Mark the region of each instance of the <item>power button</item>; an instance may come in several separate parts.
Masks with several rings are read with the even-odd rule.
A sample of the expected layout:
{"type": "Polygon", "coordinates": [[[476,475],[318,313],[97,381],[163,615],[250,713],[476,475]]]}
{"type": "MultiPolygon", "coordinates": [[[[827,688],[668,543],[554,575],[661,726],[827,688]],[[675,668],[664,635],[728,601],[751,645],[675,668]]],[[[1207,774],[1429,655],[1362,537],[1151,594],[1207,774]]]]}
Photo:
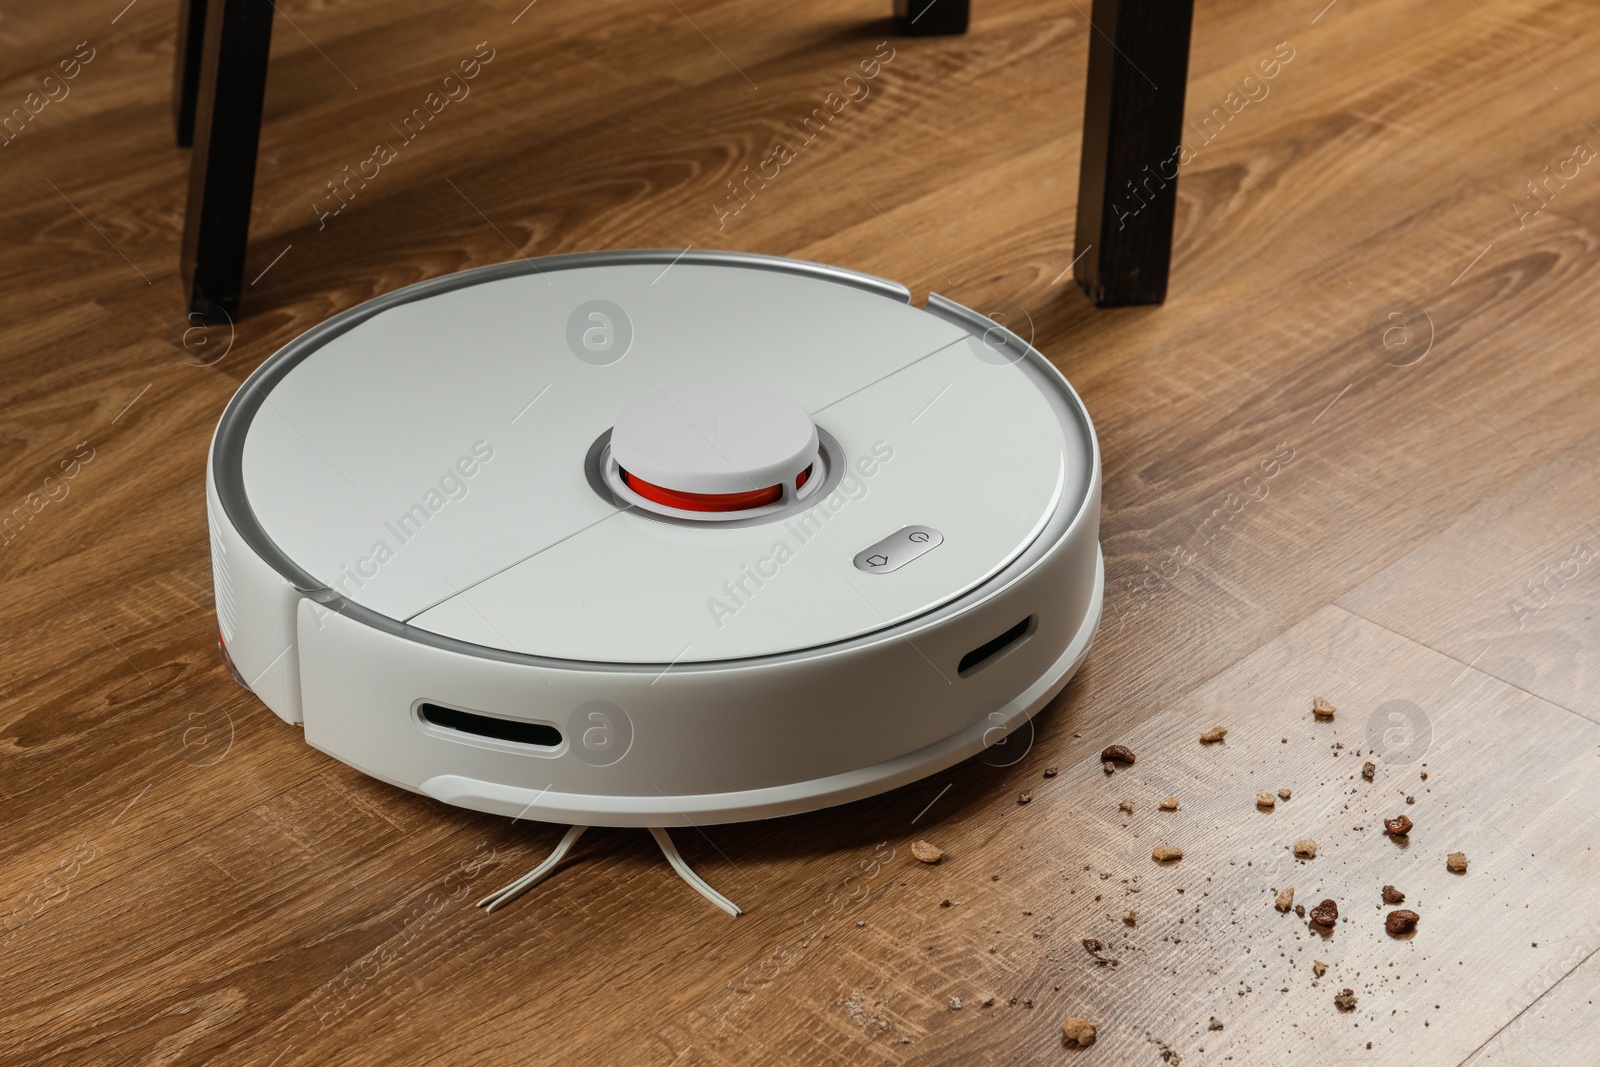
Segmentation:
{"type": "Polygon", "coordinates": [[[945,540],[940,532],[930,527],[914,525],[905,527],[860,551],[853,559],[855,568],[867,573],[886,573],[896,570],[932,550],[945,540]]]}

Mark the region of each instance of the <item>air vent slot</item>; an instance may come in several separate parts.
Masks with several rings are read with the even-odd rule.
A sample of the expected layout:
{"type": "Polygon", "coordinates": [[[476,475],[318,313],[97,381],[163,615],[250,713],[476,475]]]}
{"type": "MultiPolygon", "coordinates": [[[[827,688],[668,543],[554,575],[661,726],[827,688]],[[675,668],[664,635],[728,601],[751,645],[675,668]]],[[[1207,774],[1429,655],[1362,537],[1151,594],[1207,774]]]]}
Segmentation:
{"type": "Polygon", "coordinates": [[[967,675],[993,659],[1025,637],[1033,629],[1034,617],[1029,616],[1002,633],[965,654],[958,663],[957,672],[959,676],[967,675]]]}
{"type": "Polygon", "coordinates": [[[548,724],[507,719],[484,715],[432,703],[418,704],[418,712],[426,722],[442,728],[492,739],[545,748],[557,748],[563,740],[560,730],[548,724]]]}

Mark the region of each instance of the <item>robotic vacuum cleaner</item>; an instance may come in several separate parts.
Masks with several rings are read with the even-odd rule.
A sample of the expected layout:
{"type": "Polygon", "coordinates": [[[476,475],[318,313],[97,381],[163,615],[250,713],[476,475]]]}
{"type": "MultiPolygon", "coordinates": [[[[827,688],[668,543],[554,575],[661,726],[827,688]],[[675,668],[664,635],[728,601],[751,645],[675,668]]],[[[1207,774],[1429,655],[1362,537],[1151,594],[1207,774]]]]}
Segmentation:
{"type": "Polygon", "coordinates": [[[919,309],[899,284],[829,266],[746,254],[668,250],[562,255],[471,270],[410,286],[347,310],[292,341],[251,375],[222,414],[208,460],[207,496],[221,649],[236,678],[317,748],[378,780],[478,811],[574,826],[556,853],[509,894],[543,875],[588,825],[648,827],[686,878],[666,828],[776,817],[872,796],[946,768],[1004,740],[1063,688],[1085,656],[1101,615],[1100,456],[1089,415],[1067,380],[1031,345],[989,319],[934,294],[919,309]]]}

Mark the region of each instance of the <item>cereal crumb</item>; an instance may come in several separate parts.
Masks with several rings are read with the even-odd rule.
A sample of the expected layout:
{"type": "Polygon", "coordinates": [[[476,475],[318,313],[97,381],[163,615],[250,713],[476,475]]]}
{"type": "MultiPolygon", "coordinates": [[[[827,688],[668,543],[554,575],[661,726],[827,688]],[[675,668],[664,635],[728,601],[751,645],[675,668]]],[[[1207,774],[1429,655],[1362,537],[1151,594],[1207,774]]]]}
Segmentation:
{"type": "Polygon", "coordinates": [[[1373,781],[1375,777],[1376,765],[1371,761],[1366,761],[1363,766],[1362,773],[1362,777],[1367,781],[1373,781]]]}
{"type": "Polygon", "coordinates": [[[1319,926],[1330,928],[1334,926],[1338,918],[1338,908],[1336,902],[1331,899],[1325,899],[1321,903],[1310,909],[1310,922],[1319,926]]]}
{"type": "Polygon", "coordinates": [[[1086,1019],[1075,1017],[1069,1017],[1063,1023],[1063,1038],[1064,1044],[1075,1044],[1082,1048],[1094,1043],[1097,1035],[1095,1024],[1086,1019]]]}
{"type": "Polygon", "coordinates": [[[1275,906],[1277,910],[1283,913],[1287,913],[1293,907],[1294,891],[1293,887],[1287,887],[1278,893],[1275,899],[1275,906]]]}
{"type": "Polygon", "coordinates": [[[1200,741],[1204,744],[1211,744],[1222,742],[1229,731],[1228,727],[1221,725],[1217,725],[1210,730],[1205,732],[1200,735],[1200,741]]]}
{"type": "Polygon", "coordinates": [[[1345,1012],[1353,1011],[1356,1006],[1356,998],[1352,989],[1346,988],[1334,997],[1334,1002],[1339,1010],[1345,1012]]]}
{"type": "Polygon", "coordinates": [[[1398,936],[1413,931],[1420,917],[1416,912],[1409,910],[1397,910],[1392,912],[1386,917],[1385,926],[1388,933],[1393,936],[1398,936]]]}
{"type": "Polygon", "coordinates": [[[1119,809],[1125,813],[1131,814],[1135,811],[1132,802],[1126,800],[1119,803],[1119,809]]]}
{"type": "Polygon", "coordinates": [[[1212,1015],[1209,1022],[1208,1029],[1212,1031],[1219,1031],[1224,1029],[1224,1023],[1212,1015]]]}
{"type": "Polygon", "coordinates": [[[917,840],[911,847],[911,852],[914,858],[926,864],[937,864],[944,858],[945,854],[942,850],[925,840],[917,840]]]}
{"type": "Polygon", "coordinates": [[[1314,840],[1308,839],[1302,839],[1295,842],[1293,849],[1294,855],[1298,857],[1308,859],[1316,857],[1318,848],[1317,844],[1314,840]]]}
{"type": "Polygon", "coordinates": [[[1459,873],[1463,873],[1467,870],[1469,862],[1465,853],[1461,852],[1452,852],[1447,857],[1447,868],[1452,872],[1459,873]]]}
{"type": "Polygon", "coordinates": [[[1104,749],[1101,755],[1102,761],[1127,765],[1133,765],[1136,761],[1135,755],[1130,749],[1123,745],[1112,745],[1104,749]]]}
{"type": "Polygon", "coordinates": [[[1337,709],[1323,697],[1315,696],[1313,702],[1313,711],[1315,716],[1320,719],[1330,720],[1334,718],[1337,709]]]}
{"type": "Polygon", "coordinates": [[[1018,803],[1021,805],[1025,805],[1031,802],[1032,798],[1032,795],[1030,791],[1022,791],[1018,797],[1018,803]]]}
{"type": "Polygon", "coordinates": [[[1384,903],[1391,904],[1399,904],[1404,902],[1405,898],[1405,894],[1392,885],[1386,885],[1382,887],[1382,898],[1384,903]]]}
{"type": "Polygon", "coordinates": [[[1183,859],[1183,852],[1181,848],[1162,844],[1153,849],[1152,854],[1153,860],[1164,863],[1171,861],[1177,861],[1183,859]]]}
{"type": "Polygon", "coordinates": [[[1160,810],[1165,811],[1176,811],[1179,807],[1178,799],[1174,796],[1168,796],[1159,803],[1160,810]]]}
{"type": "Polygon", "coordinates": [[[1280,788],[1278,791],[1278,797],[1286,801],[1291,799],[1292,794],[1290,788],[1280,788]]]}
{"type": "Polygon", "coordinates": [[[1313,966],[1314,976],[1319,979],[1325,975],[1328,966],[1325,962],[1318,960],[1313,960],[1313,966]]]}
{"type": "Polygon", "coordinates": [[[1414,825],[1411,819],[1403,814],[1391,819],[1384,819],[1384,827],[1389,834],[1399,837],[1407,836],[1414,825]]]}
{"type": "Polygon", "coordinates": [[[1046,778],[1050,778],[1055,777],[1058,773],[1058,769],[1053,766],[1052,767],[1048,767],[1044,770],[1043,775],[1046,778]]]}
{"type": "Polygon", "coordinates": [[[1112,775],[1115,771],[1116,767],[1111,761],[1102,761],[1103,772],[1107,775],[1112,775]]]}
{"type": "Polygon", "coordinates": [[[1276,801],[1276,797],[1270,792],[1259,792],[1256,797],[1256,803],[1258,807],[1267,810],[1271,810],[1275,807],[1276,801]]]}

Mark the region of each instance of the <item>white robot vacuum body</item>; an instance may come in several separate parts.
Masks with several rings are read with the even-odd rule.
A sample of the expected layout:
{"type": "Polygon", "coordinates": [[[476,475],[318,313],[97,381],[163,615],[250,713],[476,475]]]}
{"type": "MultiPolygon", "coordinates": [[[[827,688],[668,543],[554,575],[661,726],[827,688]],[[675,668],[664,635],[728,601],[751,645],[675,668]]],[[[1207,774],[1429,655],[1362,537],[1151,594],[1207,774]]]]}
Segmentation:
{"type": "Polygon", "coordinates": [[[212,444],[207,487],[220,639],[235,675],[314,746],[375,778],[466,808],[547,822],[660,828],[781,816],[869,796],[936,772],[1005,739],[1064,687],[1088,650],[1102,607],[1099,450],[1087,412],[1067,381],[1029,344],[985,318],[935,295],[919,309],[900,285],[833,267],[743,254],[643,251],[551,257],[484,268],[421,283],[358,306],[299,337],[256,370],[225,411],[212,444]]]}

